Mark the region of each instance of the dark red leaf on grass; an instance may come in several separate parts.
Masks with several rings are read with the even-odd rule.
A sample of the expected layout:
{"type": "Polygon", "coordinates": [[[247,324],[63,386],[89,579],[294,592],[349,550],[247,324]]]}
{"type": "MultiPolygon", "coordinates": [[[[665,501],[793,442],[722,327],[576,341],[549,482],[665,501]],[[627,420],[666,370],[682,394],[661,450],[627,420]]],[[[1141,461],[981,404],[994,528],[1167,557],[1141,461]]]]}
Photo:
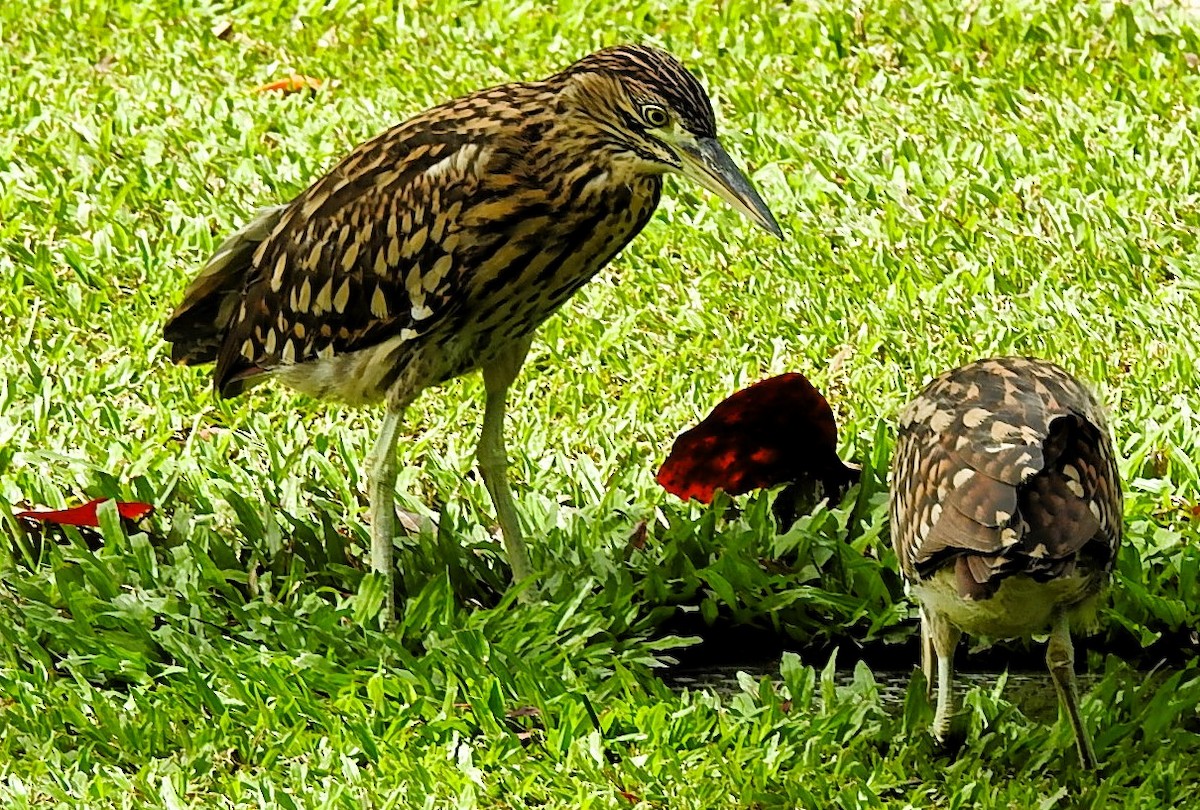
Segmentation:
{"type": "Polygon", "coordinates": [[[754,384],[722,401],[705,420],[676,439],[673,449],[656,476],[659,484],[683,500],[693,498],[709,504],[718,488],[734,495],[807,477],[843,481],[848,471],[836,453],[837,427],[829,403],[802,374],[788,373],[754,384]]]}
{"type": "MultiPolygon", "coordinates": [[[[96,499],[81,505],[63,510],[25,511],[16,513],[17,517],[41,522],[82,527],[99,527],[97,508],[108,499],[96,499]]],[[[154,508],[151,504],[139,502],[117,502],[117,510],[120,517],[136,521],[150,514],[154,508]]]]}

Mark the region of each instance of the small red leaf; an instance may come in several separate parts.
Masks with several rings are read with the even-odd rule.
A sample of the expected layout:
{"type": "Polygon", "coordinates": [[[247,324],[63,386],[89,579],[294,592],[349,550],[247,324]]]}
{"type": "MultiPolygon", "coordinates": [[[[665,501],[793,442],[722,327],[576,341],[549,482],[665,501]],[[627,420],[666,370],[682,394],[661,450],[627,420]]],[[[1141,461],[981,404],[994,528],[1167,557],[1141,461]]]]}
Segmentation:
{"type": "MultiPolygon", "coordinates": [[[[66,509],[37,511],[29,510],[16,513],[17,517],[41,522],[82,527],[98,527],[99,523],[97,512],[98,506],[108,499],[95,499],[84,504],[66,509]]],[[[151,504],[139,502],[117,502],[117,511],[122,518],[137,521],[150,514],[154,508],[151,504]]]]}
{"type": "Polygon", "coordinates": [[[677,438],[670,454],[657,475],[658,484],[685,501],[691,497],[708,504],[718,489],[736,495],[809,476],[844,480],[846,469],[836,453],[837,427],[829,404],[802,374],[788,373],[755,384],[723,400],[704,421],[677,438]]]}

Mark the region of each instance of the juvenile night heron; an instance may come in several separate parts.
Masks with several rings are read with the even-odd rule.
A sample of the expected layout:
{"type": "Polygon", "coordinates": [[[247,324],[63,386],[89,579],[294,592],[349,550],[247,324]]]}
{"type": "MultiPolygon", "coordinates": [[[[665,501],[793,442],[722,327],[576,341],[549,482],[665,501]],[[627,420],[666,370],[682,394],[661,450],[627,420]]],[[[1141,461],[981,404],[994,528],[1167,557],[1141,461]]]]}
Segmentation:
{"type": "Polygon", "coordinates": [[[1049,632],[1046,660],[1062,704],[1071,723],[1082,767],[1095,768],[1097,760],[1079,712],[1070,629],[1073,624],[1091,621],[1114,562],[1122,531],[1122,490],[1102,409],[1089,391],[1061,368],[1041,360],[1009,357],[974,362],[938,377],[903,411],[892,468],[890,508],[893,543],[906,584],[921,606],[922,665],[931,688],[936,664],[938,693],[933,733],[942,740],[950,734],[953,711],[953,655],[962,632],[1000,640],[1049,632]]]}
{"type": "Polygon", "coordinates": [[[782,234],[768,207],[717,141],[712,105],[698,81],[672,55],[645,46],[620,46],[593,53],[546,80],[506,84],[441,104],[360,145],[290,203],[263,210],[222,244],[187,290],[164,330],[176,363],[215,363],[214,386],[226,398],[270,377],[310,395],[358,404],[385,403],[387,411],[369,463],[371,567],[386,576],[385,624],[395,616],[392,557],[397,438],[403,411],[421,391],[480,367],[487,392],[477,463],[495,507],[514,581],[531,573],[507,476],[503,423],[507,390],[521,367],[535,329],[615,256],[647,223],[660,200],[663,174],[676,171],[708,188],[770,233],[782,234]]]}

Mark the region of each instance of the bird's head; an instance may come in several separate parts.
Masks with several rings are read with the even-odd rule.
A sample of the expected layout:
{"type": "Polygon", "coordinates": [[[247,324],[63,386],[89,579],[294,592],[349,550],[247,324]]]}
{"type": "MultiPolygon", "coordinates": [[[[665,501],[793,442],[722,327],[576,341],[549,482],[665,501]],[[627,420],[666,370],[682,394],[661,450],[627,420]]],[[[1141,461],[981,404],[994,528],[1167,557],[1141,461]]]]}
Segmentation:
{"type": "Polygon", "coordinates": [[[674,57],[661,50],[639,45],[623,45],[602,50],[578,61],[560,75],[573,111],[587,118],[606,149],[644,173],[678,172],[708,189],[767,231],[781,238],[783,233],[763,199],[717,140],[715,118],[711,103],[699,81],[674,57]]]}

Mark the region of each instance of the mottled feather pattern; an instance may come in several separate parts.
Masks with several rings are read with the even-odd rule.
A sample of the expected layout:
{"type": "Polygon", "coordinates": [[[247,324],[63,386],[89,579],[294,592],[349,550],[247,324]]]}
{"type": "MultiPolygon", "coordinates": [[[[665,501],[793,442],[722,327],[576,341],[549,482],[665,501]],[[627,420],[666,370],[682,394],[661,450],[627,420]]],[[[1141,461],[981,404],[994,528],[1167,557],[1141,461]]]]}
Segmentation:
{"type": "Polygon", "coordinates": [[[410,142],[404,136],[407,125],[364,144],[292,202],[271,236],[257,247],[243,295],[243,307],[233,319],[215,373],[220,389],[247,374],[321,357],[324,352],[341,353],[378,343],[384,335],[421,336],[446,316],[445,307],[456,291],[452,252],[457,233],[446,226],[466,195],[476,191],[479,147],[458,136],[432,143],[410,142]],[[431,205],[436,182],[438,208],[431,205]]]}
{"type": "Polygon", "coordinates": [[[954,564],[962,597],[986,598],[1009,576],[1020,572],[1041,581],[1072,574],[1080,564],[1098,572],[1110,570],[1121,533],[1122,498],[1115,461],[1102,411],[1091,393],[1063,370],[1045,361],[1022,358],[998,358],[970,364],[936,378],[902,413],[893,465],[892,534],[903,572],[909,580],[923,580],[947,564],[954,564]]]}
{"type": "Polygon", "coordinates": [[[172,361],[192,365],[215,361],[224,339],[224,331],[218,326],[230,323],[240,302],[246,268],[251,265],[255,251],[277,226],[288,205],[279,205],[261,209],[247,223],[228,237],[218,248],[184,292],[183,301],[164,327],[164,338],[172,344],[172,361]]]}
{"type": "Polygon", "coordinates": [[[487,89],[435,107],[362,144],[291,202],[251,222],[225,243],[189,290],[165,330],[177,362],[216,362],[214,386],[227,397],[270,375],[309,393],[356,402],[378,401],[390,392],[410,399],[418,390],[478,367],[503,346],[530,333],[620,251],[647,223],[661,196],[661,177],[633,165],[628,145],[613,142],[604,127],[560,126],[567,105],[582,103],[575,95],[619,78],[655,86],[683,108],[682,125],[709,135],[716,129],[712,109],[699,83],[671,56],[647,47],[629,46],[600,51],[542,82],[520,82],[487,89]],[[569,92],[564,92],[566,77],[576,77],[569,92]]]}

